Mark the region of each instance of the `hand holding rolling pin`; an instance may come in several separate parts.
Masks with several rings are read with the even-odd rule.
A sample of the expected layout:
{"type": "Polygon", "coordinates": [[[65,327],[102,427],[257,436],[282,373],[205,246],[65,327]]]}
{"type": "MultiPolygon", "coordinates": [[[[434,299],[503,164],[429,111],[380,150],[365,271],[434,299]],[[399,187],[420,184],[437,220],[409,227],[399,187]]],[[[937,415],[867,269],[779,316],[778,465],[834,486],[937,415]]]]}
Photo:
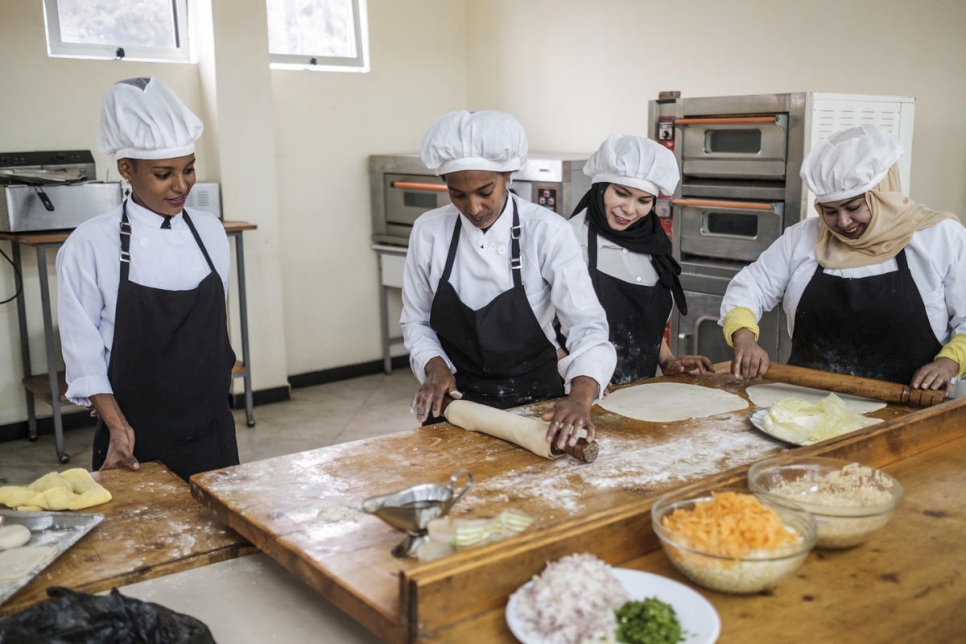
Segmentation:
{"type": "Polygon", "coordinates": [[[444,400],[447,396],[452,399],[459,399],[463,396],[456,388],[456,380],[445,361],[440,356],[430,359],[425,368],[426,377],[413,399],[410,409],[421,423],[432,417],[437,418],[441,416],[444,408],[444,400]]]}

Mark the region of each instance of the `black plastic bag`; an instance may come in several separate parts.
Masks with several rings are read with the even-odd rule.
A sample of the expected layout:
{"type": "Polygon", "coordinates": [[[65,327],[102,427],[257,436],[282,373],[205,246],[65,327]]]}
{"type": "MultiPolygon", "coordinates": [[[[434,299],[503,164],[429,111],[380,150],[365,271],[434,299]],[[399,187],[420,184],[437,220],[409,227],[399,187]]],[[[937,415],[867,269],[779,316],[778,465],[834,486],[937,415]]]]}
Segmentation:
{"type": "Polygon", "coordinates": [[[124,596],[115,589],[107,596],[86,594],[61,587],[52,587],[46,592],[51,599],[26,609],[0,621],[0,644],[115,644],[120,642],[134,644],[215,644],[208,627],[194,617],[177,613],[157,604],[145,602],[124,596]]]}

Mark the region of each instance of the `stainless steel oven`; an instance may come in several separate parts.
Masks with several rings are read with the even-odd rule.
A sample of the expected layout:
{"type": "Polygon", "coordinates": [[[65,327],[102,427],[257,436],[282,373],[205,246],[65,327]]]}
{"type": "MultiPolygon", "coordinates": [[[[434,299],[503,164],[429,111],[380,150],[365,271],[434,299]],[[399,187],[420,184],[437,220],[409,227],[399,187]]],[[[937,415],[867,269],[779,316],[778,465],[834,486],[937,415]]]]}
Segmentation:
{"type": "MultiPolygon", "coordinates": [[[[911,150],[914,98],[902,97],[807,93],[721,97],[681,98],[678,93],[667,93],[649,104],[649,135],[673,151],[683,176],[671,202],[669,215],[674,256],[682,266],[681,282],[688,299],[689,315],[681,316],[675,307],[671,321],[671,347],[678,354],[703,354],[717,362],[730,360],[733,355],[717,322],[724,293],[731,279],[790,227],[812,213],[809,194],[803,188],[799,172],[804,155],[820,139],[841,128],[862,123],[877,123],[897,134],[907,150],[911,150]]],[[[779,305],[760,320],[759,343],[774,361],[785,362],[791,350],[786,321],[779,305]]],[[[900,166],[904,186],[908,186],[908,165],[900,166]]]]}
{"type": "MultiPolygon", "coordinates": [[[[428,171],[417,154],[375,155],[369,157],[371,209],[374,243],[408,246],[409,235],[416,218],[423,213],[450,203],[446,187],[442,179],[428,171]]],[[[510,190],[522,198],[539,204],[565,217],[569,217],[576,202],[590,188],[590,179],[581,171],[589,155],[572,154],[532,153],[523,168],[511,176],[510,190]]]]}

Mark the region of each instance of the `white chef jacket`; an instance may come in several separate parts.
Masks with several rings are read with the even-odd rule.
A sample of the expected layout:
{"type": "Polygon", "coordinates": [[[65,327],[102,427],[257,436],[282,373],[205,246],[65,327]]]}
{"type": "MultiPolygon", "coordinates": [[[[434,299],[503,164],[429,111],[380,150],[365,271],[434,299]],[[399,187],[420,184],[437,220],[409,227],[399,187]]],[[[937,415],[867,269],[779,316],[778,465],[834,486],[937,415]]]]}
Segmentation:
{"type": "MultiPolygon", "coordinates": [[[[431,307],[445,264],[457,216],[463,221],[450,282],[463,303],[477,310],[514,286],[509,259],[511,252],[512,205],[509,198],[502,214],[485,233],[470,222],[451,204],[421,215],[414,224],[403,275],[403,309],[400,322],[413,371],[421,383],[425,378],[425,364],[434,357],[441,356],[454,373],[455,367],[446,355],[430,322],[431,307]]],[[[517,203],[521,229],[520,248],[522,264],[522,279],[533,314],[553,346],[559,347],[552,322],[556,314],[568,339],[569,354],[559,361],[558,368],[568,391],[573,378],[586,375],[596,380],[602,393],[616,366],[616,352],[610,343],[606,315],[596,296],[578,245],[565,219],[545,208],[513,196],[517,203]]]]}
{"type": "MultiPolygon", "coordinates": [[[[788,228],[783,235],[759,256],[758,260],[742,269],[729,284],[721,306],[719,324],[723,325],[724,315],[738,306],[750,309],[758,320],[781,301],[786,314],[789,336],[793,334],[797,306],[818,265],[813,247],[823,224],[819,218],[810,218],[788,228]]],[[[966,333],[966,228],[957,220],[945,220],[931,227],[915,232],[905,250],[909,271],[919,290],[931,328],[940,344],[946,344],[952,335],[966,333]]],[[[884,274],[898,270],[897,260],[893,258],[878,264],[848,269],[826,269],[826,274],[846,278],[860,278],[884,274]]]]}
{"type": "MultiPolygon", "coordinates": [[[[85,222],[73,231],[57,254],[56,266],[58,278],[58,318],[68,386],[66,397],[75,404],[89,407],[91,394],[114,393],[107,375],[113,339],[120,274],[119,262],[121,205],[108,212],[85,222]]],[[[194,289],[211,271],[182,215],[171,217],[171,230],[160,228],[164,218],[140,206],[129,199],[127,203],[127,214],[132,229],[129,279],[135,283],[152,288],[175,291],[194,289]]],[[[189,214],[222,281],[226,294],[230,265],[229,242],[222,223],[213,215],[191,209],[189,214]]]]}
{"type": "MultiPolygon", "coordinates": [[[[631,251],[606,238],[598,232],[597,239],[598,254],[597,259],[597,269],[603,273],[629,283],[644,286],[653,286],[658,283],[659,277],[653,266],[650,255],[631,251]]],[[[573,216],[569,221],[583,252],[585,262],[589,262],[588,247],[588,227],[585,223],[586,219],[586,209],[573,216]]]]}

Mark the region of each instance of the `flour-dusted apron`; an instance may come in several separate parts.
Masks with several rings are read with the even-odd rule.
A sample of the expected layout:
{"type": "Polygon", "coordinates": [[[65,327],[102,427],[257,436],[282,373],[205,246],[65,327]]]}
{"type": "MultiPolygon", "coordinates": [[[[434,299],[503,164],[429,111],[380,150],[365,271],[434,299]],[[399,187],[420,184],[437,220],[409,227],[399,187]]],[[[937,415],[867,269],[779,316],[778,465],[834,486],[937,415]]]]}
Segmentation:
{"type": "Polygon", "coordinates": [[[908,384],[918,368],[933,361],[942,346],[933,333],[919,290],[912,279],[904,249],[896,257],[899,270],[879,275],[853,279],[828,275],[820,264],[802,295],[796,311],[791,354],[789,364],[904,384],[908,384]]]}
{"type": "MultiPolygon", "coordinates": [[[[192,474],[239,464],[233,415],[228,404],[231,372],[236,358],[228,339],[224,288],[204,245],[187,212],[183,216],[211,271],[194,290],[168,291],[136,284],[129,279],[131,230],[124,204],[121,222],[121,262],[114,335],[108,374],[117,403],[135,434],[134,456],[141,462],[158,460],[186,481],[192,474]]],[[[99,469],[106,458],[110,436],[103,420],[99,420],[94,437],[93,470],[99,469]]]]}
{"type": "Polygon", "coordinates": [[[656,373],[665,328],[672,305],[671,290],[659,282],[653,286],[632,284],[601,272],[597,268],[597,234],[593,226],[588,226],[588,269],[597,295],[606,313],[610,330],[610,340],[617,351],[617,365],[611,381],[615,384],[623,384],[653,377],[656,373]]]}
{"type": "Polygon", "coordinates": [[[462,220],[457,218],[445,266],[431,307],[430,326],[436,333],[446,354],[456,367],[456,389],[463,394],[463,399],[502,409],[563,396],[563,384],[558,372],[556,350],[539,324],[528,300],[521,278],[520,227],[517,203],[514,198],[510,258],[514,286],[496,297],[482,308],[475,310],[463,304],[449,280],[458,250],[462,220]]]}

